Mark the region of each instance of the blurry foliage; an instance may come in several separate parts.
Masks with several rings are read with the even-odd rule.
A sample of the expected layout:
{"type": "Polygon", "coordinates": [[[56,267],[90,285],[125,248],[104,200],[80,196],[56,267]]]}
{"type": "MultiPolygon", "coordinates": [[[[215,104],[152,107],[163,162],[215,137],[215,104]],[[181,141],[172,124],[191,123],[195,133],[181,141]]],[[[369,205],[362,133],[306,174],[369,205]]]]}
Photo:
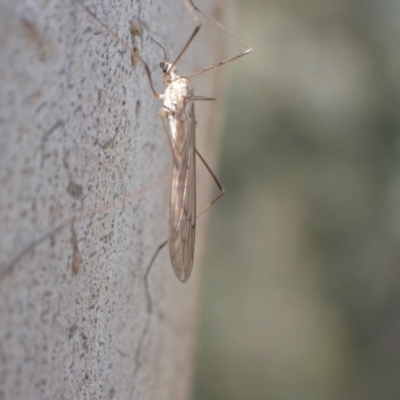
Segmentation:
{"type": "Polygon", "coordinates": [[[386,0],[378,2],[364,0],[340,1],[248,0],[241,4],[239,35],[255,49],[253,54],[227,67],[234,74],[219,175],[228,193],[213,211],[207,266],[195,393],[195,400],[289,399],[400,399],[400,135],[399,103],[400,95],[400,2],[386,0]]]}

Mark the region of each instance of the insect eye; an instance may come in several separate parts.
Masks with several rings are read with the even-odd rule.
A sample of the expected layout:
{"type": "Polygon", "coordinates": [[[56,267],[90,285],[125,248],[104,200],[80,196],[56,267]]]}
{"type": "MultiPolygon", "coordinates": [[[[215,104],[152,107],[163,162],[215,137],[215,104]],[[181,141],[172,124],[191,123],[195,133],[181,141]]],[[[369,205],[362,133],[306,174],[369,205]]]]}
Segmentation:
{"type": "Polygon", "coordinates": [[[162,69],[163,73],[166,73],[168,69],[169,65],[167,64],[169,63],[163,62],[160,63],[160,68],[162,69]]]}

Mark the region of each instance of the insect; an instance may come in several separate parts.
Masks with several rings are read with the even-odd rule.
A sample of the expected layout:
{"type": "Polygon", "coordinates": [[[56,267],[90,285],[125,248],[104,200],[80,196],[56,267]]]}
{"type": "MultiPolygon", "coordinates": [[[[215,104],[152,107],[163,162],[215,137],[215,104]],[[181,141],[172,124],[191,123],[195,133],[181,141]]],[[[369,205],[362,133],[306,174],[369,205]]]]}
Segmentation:
{"type": "Polygon", "coordinates": [[[170,201],[169,238],[158,247],[151,260],[145,274],[145,282],[152,266],[159,252],[169,243],[170,258],[175,274],[182,283],[187,281],[192,271],[194,255],[196,223],[196,218],[202,214],[224,195],[224,189],[215,175],[195,146],[195,111],[194,102],[200,100],[215,100],[210,98],[195,95],[190,78],[228,63],[252,52],[252,48],[210,16],[201,10],[190,0],[185,1],[196,23],[195,27],[191,35],[173,63],[169,62],[163,47],[153,39],[152,40],[164,50],[164,61],[159,64],[163,74],[162,81],[166,88],[163,94],[158,93],[154,87],[149,67],[139,54],[137,49],[133,49],[121,39],[80,0],[76,0],[104,29],[128,51],[134,60],[139,60],[144,66],[153,95],[163,101],[163,105],[159,112],[159,116],[168,139],[172,154],[172,169],[170,201]],[[196,12],[201,14],[214,23],[244,46],[245,50],[216,64],[196,72],[188,76],[179,75],[176,68],[176,64],[188,48],[200,29],[202,24],[196,12]],[[220,190],[220,194],[198,215],[196,215],[196,154],[206,167],[220,190]]]}

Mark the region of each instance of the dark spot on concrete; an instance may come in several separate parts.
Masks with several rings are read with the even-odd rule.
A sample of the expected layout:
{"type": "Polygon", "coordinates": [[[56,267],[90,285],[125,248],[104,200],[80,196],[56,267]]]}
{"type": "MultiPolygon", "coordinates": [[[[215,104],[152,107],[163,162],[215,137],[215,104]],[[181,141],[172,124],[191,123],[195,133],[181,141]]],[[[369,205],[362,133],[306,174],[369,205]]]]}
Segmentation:
{"type": "Polygon", "coordinates": [[[78,326],[76,325],[72,325],[68,330],[68,340],[72,339],[72,338],[77,330],[78,330],[78,326]]]}
{"type": "Polygon", "coordinates": [[[138,117],[140,112],[141,104],[141,103],[138,99],[136,103],[135,113],[136,117],[138,117]]]}
{"type": "Polygon", "coordinates": [[[78,199],[81,198],[83,192],[83,188],[82,185],[80,185],[72,181],[70,181],[67,187],[67,193],[71,195],[74,199],[78,199]]]}

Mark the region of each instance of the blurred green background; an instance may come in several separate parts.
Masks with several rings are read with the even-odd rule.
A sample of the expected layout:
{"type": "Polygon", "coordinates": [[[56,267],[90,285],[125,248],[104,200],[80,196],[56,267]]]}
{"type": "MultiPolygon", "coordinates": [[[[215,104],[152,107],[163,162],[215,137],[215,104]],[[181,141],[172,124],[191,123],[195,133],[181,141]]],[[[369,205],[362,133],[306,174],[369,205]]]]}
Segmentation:
{"type": "Polygon", "coordinates": [[[222,149],[223,153],[219,174],[228,194],[212,211],[201,319],[194,400],[225,400],[400,399],[400,393],[400,118],[400,2],[393,0],[318,0],[246,0],[241,3],[238,34],[254,48],[253,54],[228,66],[233,82],[222,149]]]}

